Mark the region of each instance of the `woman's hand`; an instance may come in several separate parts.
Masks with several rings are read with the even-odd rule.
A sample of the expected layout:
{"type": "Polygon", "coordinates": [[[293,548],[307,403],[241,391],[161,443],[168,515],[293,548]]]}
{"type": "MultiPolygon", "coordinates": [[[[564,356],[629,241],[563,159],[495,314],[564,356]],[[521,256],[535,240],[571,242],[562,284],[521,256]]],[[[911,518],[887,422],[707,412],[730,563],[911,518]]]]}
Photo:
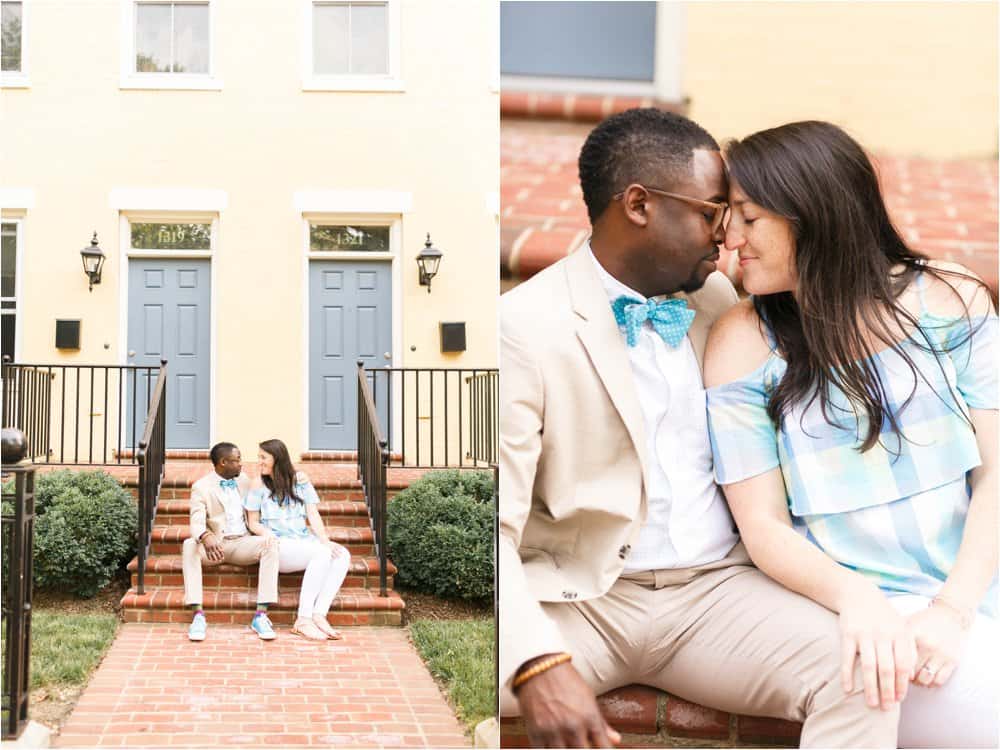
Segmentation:
{"type": "Polygon", "coordinates": [[[350,553],[346,548],[330,539],[320,540],[330,551],[332,559],[336,559],[344,555],[349,557],[350,553]]]}
{"type": "Polygon", "coordinates": [[[904,699],[916,665],[917,655],[914,636],[905,619],[895,611],[877,588],[867,583],[864,589],[851,595],[846,603],[839,608],[842,639],[842,685],[846,693],[854,689],[854,662],[859,655],[866,700],[869,706],[889,710],[894,704],[904,699]]]}
{"type": "Polygon", "coordinates": [[[935,687],[945,684],[954,671],[962,652],[966,637],[966,632],[963,628],[958,613],[945,606],[930,606],[911,615],[906,621],[915,638],[917,650],[917,670],[913,682],[922,686],[935,687]]]}

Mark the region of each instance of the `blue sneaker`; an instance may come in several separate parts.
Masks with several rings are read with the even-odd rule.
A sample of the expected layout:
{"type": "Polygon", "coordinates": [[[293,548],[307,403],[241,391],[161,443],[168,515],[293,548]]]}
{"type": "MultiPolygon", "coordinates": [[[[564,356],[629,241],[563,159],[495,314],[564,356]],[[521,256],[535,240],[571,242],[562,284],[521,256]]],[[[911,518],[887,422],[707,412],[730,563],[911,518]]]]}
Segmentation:
{"type": "Polygon", "coordinates": [[[196,613],[188,630],[188,636],[191,641],[204,641],[206,636],[207,622],[203,613],[196,613]]]}
{"type": "Polygon", "coordinates": [[[255,615],[251,623],[250,627],[258,636],[262,640],[272,640],[276,638],[276,634],[270,621],[266,613],[260,613],[255,615]]]}

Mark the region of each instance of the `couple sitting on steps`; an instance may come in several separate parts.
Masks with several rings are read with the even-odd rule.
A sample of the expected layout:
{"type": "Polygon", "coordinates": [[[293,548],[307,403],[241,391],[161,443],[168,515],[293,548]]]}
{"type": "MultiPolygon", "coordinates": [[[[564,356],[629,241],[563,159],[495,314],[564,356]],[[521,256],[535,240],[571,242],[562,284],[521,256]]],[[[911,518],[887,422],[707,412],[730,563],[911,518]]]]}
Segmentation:
{"type": "Polygon", "coordinates": [[[291,632],[310,640],[321,641],[343,637],[327,623],[327,614],[351,564],[349,550],[329,539],[319,512],[319,497],[305,473],[296,472],[283,441],[272,439],[259,444],[259,476],[252,479],[242,472],[240,451],[233,443],[216,443],[209,454],[215,470],[194,483],[191,494],[190,537],[183,542],[183,572],[186,604],[195,612],[188,634],[191,641],[205,640],[207,625],[202,605],[202,567],[226,563],[243,566],[259,563],[256,612],[249,627],[263,640],[271,640],[277,637],[267,614],[268,605],[278,601],[278,574],[304,571],[297,616],[291,632]]]}

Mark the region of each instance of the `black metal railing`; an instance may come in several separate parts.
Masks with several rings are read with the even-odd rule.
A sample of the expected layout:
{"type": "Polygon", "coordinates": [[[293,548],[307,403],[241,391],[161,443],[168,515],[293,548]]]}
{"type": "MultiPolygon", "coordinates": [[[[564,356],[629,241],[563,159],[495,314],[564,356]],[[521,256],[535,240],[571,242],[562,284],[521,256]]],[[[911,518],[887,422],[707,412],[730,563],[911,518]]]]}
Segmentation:
{"type": "Polygon", "coordinates": [[[4,561],[4,593],[2,603],[2,613],[5,651],[4,660],[2,707],[2,739],[15,739],[20,735],[28,720],[28,704],[30,680],[30,644],[31,638],[33,533],[35,498],[35,470],[30,467],[4,465],[2,470],[4,483],[13,479],[12,493],[2,492],[2,545],[4,561]]]}
{"type": "Polygon", "coordinates": [[[28,460],[38,462],[81,465],[137,463],[137,450],[144,428],[143,418],[149,411],[153,386],[160,368],[156,366],[32,364],[4,362],[2,368],[3,426],[20,428],[29,442],[28,460]]]}
{"type": "Polygon", "coordinates": [[[15,366],[5,362],[2,371],[2,391],[3,395],[2,426],[16,428],[23,433],[27,442],[27,456],[32,459],[47,459],[49,450],[51,418],[50,417],[52,376],[50,372],[31,366],[15,366]]]}
{"type": "Polygon", "coordinates": [[[386,528],[387,499],[387,470],[390,459],[390,454],[379,423],[379,419],[363,363],[358,361],[357,409],[358,425],[358,468],[373,533],[375,550],[379,561],[380,585],[380,596],[385,597],[387,593],[387,551],[386,528]]]}
{"type": "Polygon", "coordinates": [[[416,468],[486,468],[497,461],[498,443],[499,373],[496,368],[387,368],[364,371],[388,446],[393,455],[393,465],[416,468]]]}
{"type": "Polygon", "coordinates": [[[166,394],[167,366],[166,361],[162,361],[145,421],[145,427],[136,455],[138,466],[138,536],[137,545],[138,569],[137,573],[138,593],[144,594],[144,574],[149,551],[152,530],[155,520],[159,497],[165,470],[166,452],[166,394]]]}

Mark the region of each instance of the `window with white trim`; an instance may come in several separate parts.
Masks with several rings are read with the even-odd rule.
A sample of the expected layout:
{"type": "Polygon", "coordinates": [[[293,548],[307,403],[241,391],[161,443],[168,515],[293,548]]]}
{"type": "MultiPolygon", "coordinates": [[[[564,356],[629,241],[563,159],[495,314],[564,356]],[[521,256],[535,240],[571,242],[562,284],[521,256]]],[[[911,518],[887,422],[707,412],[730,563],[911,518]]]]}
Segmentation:
{"type": "Polygon", "coordinates": [[[122,88],[173,89],[221,89],[221,83],[214,76],[215,7],[219,0],[123,0],[122,88]]]}
{"type": "Polygon", "coordinates": [[[209,6],[207,2],[137,2],[135,8],[135,73],[186,73],[209,74],[210,47],[209,28],[209,6]]]}
{"type": "Polygon", "coordinates": [[[304,87],[308,90],[349,90],[400,91],[403,87],[399,72],[399,0],[305,0],[306,27],[304,43],[304,87]]]}
{"type": "Polygon", "coordinates": [[[0,72],[22,72],[23,16],[23,2],[9,2],[5,0],[0,3],[0,28],[2,28],[2,40],[0,40],[0,72]]]}
{"type": "Polygon", "coordinates": [[[18,242],[18,223],[5,221],[0,224],[0,259],[2,267],[0,278],[0,334],[0,356],[15,360],[16,342],[16,322],[17,314],[16,281],[18,242]]]}
{"type": "Polygon", "coordinates": [[[388,48],[388,2],[330,2],[322,0],[313,3],[313,73],[319,75],[386,75],[389,71],[388,48]]]}

